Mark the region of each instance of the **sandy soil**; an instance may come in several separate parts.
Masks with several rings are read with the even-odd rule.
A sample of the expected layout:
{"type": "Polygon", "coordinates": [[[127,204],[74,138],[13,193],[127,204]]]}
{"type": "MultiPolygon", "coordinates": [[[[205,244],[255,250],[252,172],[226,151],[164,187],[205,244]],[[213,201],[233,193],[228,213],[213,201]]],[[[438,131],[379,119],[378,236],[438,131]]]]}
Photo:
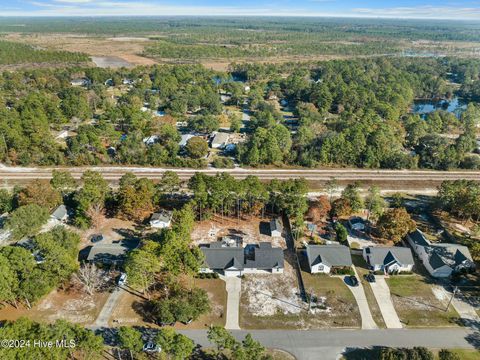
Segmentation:
{"type": "Polygon", "coordinates": [[[17,309],[11,306],[7,306],[0,310],[0,320],[14,320],[25,315],[36,321],[53,322],[59,319],[64,319],[74,323],[85,324],[89,324],[93,323],[106,300],[109,294],[108,292],[100,293],[90,296],[85,293],[75,292],[67,292],[55,290],[41,300],[31,309],[21,306],[17,309]]]}
{"type": "Polygon", "coordinates": [[[209,220],[205,220],[197,223],[191,235],[194,244],[199,245],[214,242],[220,240],[222,236],[231,235],[241,236],[243,240],[243,245],[250,244],[256,244],[264,241],[273,243],[272,246],[286,248],[285,238],[272,238],[264,229],[268,229],[268,223],[270,219],[263,219],[254,217],[237,220],[237,218],[230,218],[217,216],[209,220]]]}
{"type": "Polygon", "coordinates": [[[305,310],[305,305],[298,296],[298,290],[295,272],[291,265],[285,261],[285,267],[284,274],[252,274],[246,275],[242,282],[242,291],[245,295],[246,303],[242,303],[248,313],[254,316],[272,316],[278,313],[287,314],[297,314],[305,310]]]}

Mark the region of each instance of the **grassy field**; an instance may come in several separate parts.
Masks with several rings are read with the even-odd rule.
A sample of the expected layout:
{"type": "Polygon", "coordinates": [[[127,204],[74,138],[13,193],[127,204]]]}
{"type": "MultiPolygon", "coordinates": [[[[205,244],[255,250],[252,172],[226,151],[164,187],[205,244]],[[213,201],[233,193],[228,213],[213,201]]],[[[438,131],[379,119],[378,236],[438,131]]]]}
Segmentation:
{"type": "MultiPolygon", "coordinates": [[[[356,360],[379,359],[381,347],[376,347],[372,349],[356,349],[342,356],[341,360],[356,360]]],[[[456,354],[462,360],[476,360],[480,358],[480,353],[478,350],[468,349],[450,349],[451,353],[456,354]]],[[[434,355],[434,360],[439,360],[438,354],[441,349],[430,349],[434,355]]]]}
{"type": "Polygon", "coordinates": [[[451,307],[446,311],[448,299],[438,299],[432,291],[432,285],[428,282],[428,278],[418,275],[401,275],[386,279],[387,284],[389,285],[394,306],[401,321],[408,327],[431,327],[456,326],[456,322],[459,318],[458,313],[451,307]]]}
{"type": "Polygon", "coordinates": [[[376,324],[381,328],[385,328],[386,326],[384,320],[370,284],[364,279],[364,275],[370,273],[366,266],[367,265],[361,255],[352,255],[352,261],[355,266],[363,286],[367,301],[373,318],[376,324]]]}

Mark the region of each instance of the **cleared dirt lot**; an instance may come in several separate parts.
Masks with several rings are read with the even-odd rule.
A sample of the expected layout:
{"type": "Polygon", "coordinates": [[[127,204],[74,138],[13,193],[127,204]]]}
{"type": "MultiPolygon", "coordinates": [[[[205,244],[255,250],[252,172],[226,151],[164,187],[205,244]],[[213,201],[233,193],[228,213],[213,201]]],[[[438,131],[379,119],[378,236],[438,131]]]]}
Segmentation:
{"type": "Polygon", "coordinates": [[[194,245],[210,243],[220,240],[222,236],[233,235],[242,237],[244,245],[249,244],[256,244],[260,242],[271,242],[272,246],[286,248],[285,238],[281,237],[271,237],[269,234],[269,218],[262,219],[254,217],[246,219],[226,218],[222,218],[220,216],[207,220],[197,222],[195,227],[191,235],[194,245]]]}
{"type": "Polygon", "coordinates": [[[75,323],[86,325],[93,323],[104,304],[109,294],[108,292],[97,293],[92,296],[78,292],[67,292],[55,290],[42,299],[31,309],[21,306],[17,309],[12,306],[6,306],[0,310],[0,320],[15,320],[22,316],[26,316],[36,321],[53,322],[59,319],[63,319],[75,323]]]}
{"type": "Polygon", "coordinates": [[[308,304],[302,301],[298,293],[298,288],[296,276],[290,260],[286,255],[285,270],[284,274],[261,275],[257,274],[246,275],[242,282],[242,293],[240,309],[240,327],[247,329],[306,329],[346,327],[351,328],[360,327],[360,314],[352,294],[340,278],[318,275],[312,275],[308,273],[302,272],[306,290],[317,298],[317,307],[308,313],[308,304]]]}
{"type": "Polygon", "coordinates": [[[113,38],[66,34],[20,34],[12,33],[4,36],[5,39],[29,44],[49,49],[70,51],[73,52],[82,52],[92,56],[103,57],[116,57],[132,65],[151,65],[156,63],[156,61],[140,56],[144,48],[150,41],[146,38],[139,39],[126,37],[111,39],[113,38]]]}

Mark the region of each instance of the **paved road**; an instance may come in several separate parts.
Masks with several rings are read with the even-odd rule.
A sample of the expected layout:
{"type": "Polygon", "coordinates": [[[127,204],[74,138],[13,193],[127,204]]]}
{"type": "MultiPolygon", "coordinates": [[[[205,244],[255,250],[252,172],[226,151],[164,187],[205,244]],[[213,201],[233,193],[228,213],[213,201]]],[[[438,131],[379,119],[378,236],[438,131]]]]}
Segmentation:
{"type": "Polygon", "coordinates": [[[239,311],[241,291],[241,279],[238,277],[221,277],[226,283],[227,298],[226,315],[226,320],[225,329],[240,329],[239,322],[239,311]]]}
{"type": "Polygon", "coordinates": [[[367,301],[364,289],[359,276],[354,266],[353,268],[356,276],[359,281],[357,286],[350,286],[348,280],[344,280],[348,287],[351,291],[354,296],[358,306],[360,313],[361,317],[362,329],[377,329],[378,327],[373,318],[367,301]]]}
{"type": "Polygon", "coordinates": [[[171,170],[177,173],[181,179],[189,179],[196,171],[208,174],[214,174],[220,171],[228,172],[236,178],[244,178],[249,175],[255,175],[265,180],[274,179],[285,179],[302,177],[308,180],[317,181],[327,181],[334,177],[339,181],[377,181],[393,183],[404,188],[408,187],[407,183],[413,182],[426,188],[433,188],[444,180],[465,179],[480,180],[480,171],[458,171],[408,170],[377,170],[355,169],[247,169],[240,168],[230,169],[176,169],[141,167],[73,167],[69,168],[51,167],[34,168],[8,167],[2,166],[0,170],[0,177],[4,182],[12,183],[36,179],[50,179],[52,169],[60,169],[70,171],[75,178],[80,178],[83,172],[89,169],[101,172],[105,179],[113,182],[118,180],[125,172],[129,171],[140,177],[156,179],[160,178],[166,170],[171,170]]]}
{"type": "Polygon", "coordinates": [[[401,329],[402,325],[395,309],[393,305],[389,288],[383,276],[375,276],[377,282],[373,283],[370,283],[373,292],[380,309],[380,311],[385,322],[386,327],[392,329],[401,329]]]}
{"type": "Polygon", "coordinates": [[[114,310],[116,305],[122,296],[125,292],[121,287],[115,287],[115,288],[108,298],[98,316],[94,323],[94,327],[107,327],[109,326],[108,322],[114,310]]]}
{"type": "MultiPolygon", "coordinates": [[[[251,333],[254,338],[258,340],[266,347],[282,349],[296,356],[298,360],[334,360],[345,348],[362,348],[375,346],[406,347],[423,346],[433,348],[472,348],[480,346],[480,333],[467,328],[455,328],[453,329],[387,329],[365,330],[310,330],[306,331],[284,330],[271,330],[231,331],[239,340],[244,338],[247,332],[251,333]]],[[[206,337],[206,330],[187,330],[182,332],[203,346],[211,346],[206,337]]]]}

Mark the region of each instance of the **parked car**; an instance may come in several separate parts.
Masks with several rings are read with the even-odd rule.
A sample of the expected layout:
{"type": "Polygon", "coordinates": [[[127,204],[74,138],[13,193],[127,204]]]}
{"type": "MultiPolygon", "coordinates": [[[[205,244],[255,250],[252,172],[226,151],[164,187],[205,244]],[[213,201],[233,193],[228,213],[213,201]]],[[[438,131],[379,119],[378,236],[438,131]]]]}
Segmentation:
{"type": "Polygon", "coordinates": [[[146,352],[152,353],[157,352],[161,352],[162,350],[160,346],[150,341],[146,343],[145,343],[143,347],[143,351],[146,352]]]}
{"type": "Polygon", "coordinates": [[[127,282],[127,274],[125,273],[121,273],[121,274],[117,283],[120,286],[122,286],[126,284],[127,282]]]}
{"type": "Polygon", "coordinates": [[[358,280],[355,275],[352,275],[348,277],[349,282],[351,286],[358,286],[359,283],[358,280]]]}
{"type": "Polygon", "coordinates": [[[376,281],[375,277],[373,273],[368,273],[370,274],[365,274],[364,277],[367,281],[371,283],[375,283],[376,281]]]}
{"type": "Polygon", "coordinates": [[[102,234],[94,234],[90,237],[90,241],[93,243],[96,243],[102,241],[104,238],[102,234]]]}

